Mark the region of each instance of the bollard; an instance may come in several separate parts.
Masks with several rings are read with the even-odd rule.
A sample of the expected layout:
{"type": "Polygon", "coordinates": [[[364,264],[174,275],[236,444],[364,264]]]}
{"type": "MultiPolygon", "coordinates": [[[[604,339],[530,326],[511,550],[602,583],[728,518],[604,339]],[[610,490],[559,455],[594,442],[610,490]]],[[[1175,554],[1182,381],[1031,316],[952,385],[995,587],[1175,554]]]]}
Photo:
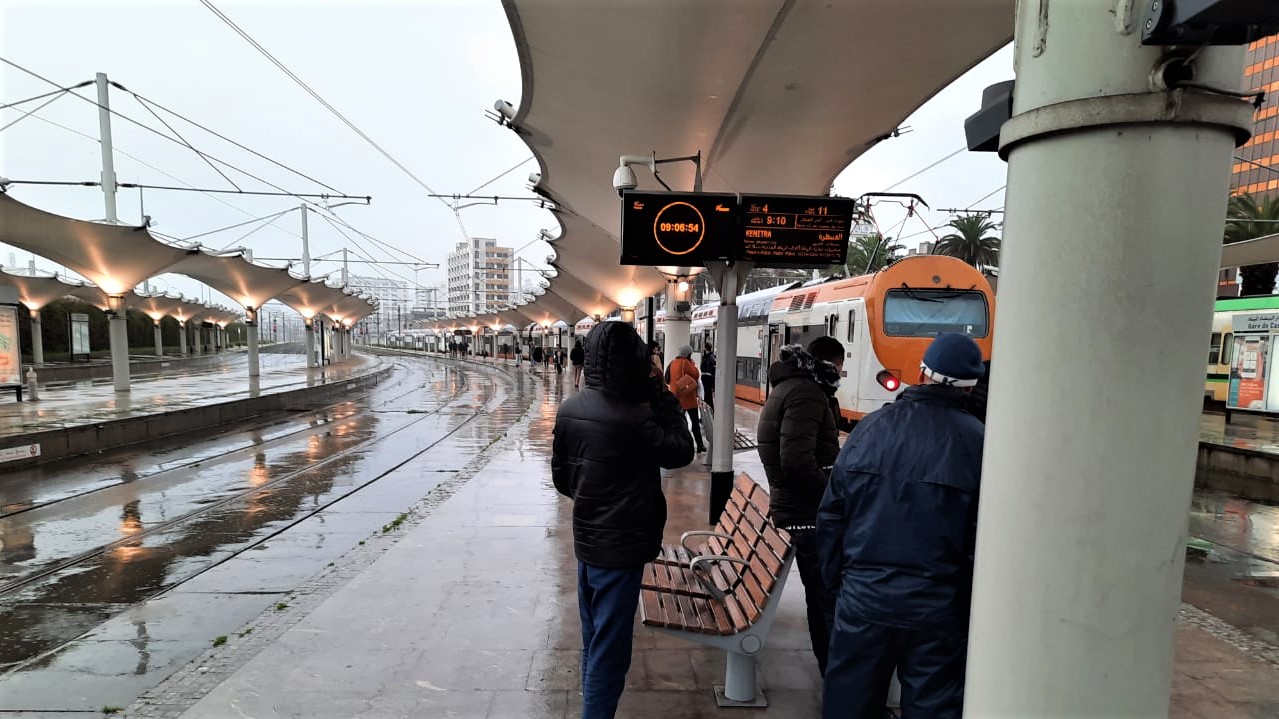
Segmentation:
{"type": "Polygon", "coordinates": [[[27,386],[28,400],[33,402],[39,400],[38,393],[37,376],[33,366],[29,366],[28,370],[25,376],[27,386]]]}

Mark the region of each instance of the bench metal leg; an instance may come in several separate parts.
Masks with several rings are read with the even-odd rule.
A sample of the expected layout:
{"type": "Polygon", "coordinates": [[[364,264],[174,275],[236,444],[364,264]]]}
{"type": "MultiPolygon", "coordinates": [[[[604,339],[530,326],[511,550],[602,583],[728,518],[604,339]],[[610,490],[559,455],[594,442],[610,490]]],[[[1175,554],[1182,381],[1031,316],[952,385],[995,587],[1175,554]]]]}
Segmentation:
{"type": "Polygon", "coordinates": [[[715,687],[717,705],[723,707],[767,707],[766,698],[757,686],[756,676],[756,656],[730,651],[727,654],[727,659],[724,685],[715,687]]]}

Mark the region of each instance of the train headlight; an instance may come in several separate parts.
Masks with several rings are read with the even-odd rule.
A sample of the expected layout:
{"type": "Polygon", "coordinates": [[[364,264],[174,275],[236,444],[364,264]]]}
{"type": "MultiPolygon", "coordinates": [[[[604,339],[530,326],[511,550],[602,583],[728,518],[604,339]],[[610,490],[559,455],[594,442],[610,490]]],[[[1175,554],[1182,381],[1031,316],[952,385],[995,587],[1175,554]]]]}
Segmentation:
{"type": "Polygon", "coordinates": [[[897,391],[901,386],[901,381],[888,370],[886,369],[881,371],[876,375],[876,379],[882,387],[891,392],[897,391]]]}

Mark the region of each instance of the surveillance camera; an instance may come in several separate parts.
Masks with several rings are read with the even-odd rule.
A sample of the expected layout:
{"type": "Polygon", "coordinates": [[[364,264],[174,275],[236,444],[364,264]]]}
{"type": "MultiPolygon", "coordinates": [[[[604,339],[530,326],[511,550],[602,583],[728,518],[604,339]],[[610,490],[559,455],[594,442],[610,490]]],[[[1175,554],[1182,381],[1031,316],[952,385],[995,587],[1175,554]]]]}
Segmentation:
{"type": "Polygon", "coordinates": [[[513,120],[516,111],[514,106],[510,102],[498,99],[494,104],[494,110],[508,121],[513,120]]]}
{"type": "Polygon", "coordinates": [[[639,185],[634,171],[628,165],[623,165],[618,167],[613,176],[613,186],[620,196],[627,190],[634,190],[639,185]]]}

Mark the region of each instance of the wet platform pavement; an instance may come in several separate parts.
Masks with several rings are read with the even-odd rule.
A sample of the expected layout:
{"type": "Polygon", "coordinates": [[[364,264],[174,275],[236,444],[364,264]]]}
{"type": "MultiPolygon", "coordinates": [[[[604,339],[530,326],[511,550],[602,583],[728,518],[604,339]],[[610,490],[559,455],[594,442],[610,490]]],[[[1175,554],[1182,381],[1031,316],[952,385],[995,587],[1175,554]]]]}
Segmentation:
{"type": "MultiPolygon", "coordinates": [[[[225,645],[208,651],[128,709],[129,717],[579,717],[580,626],[577,611],[569,502],[556,494],[549,477],[550,432],[558,403],[572,384],[556,376],[531,378],[521,375],[519,381],[540,390],[528,414],[490,449],[490,458],[470,476],[460,475],[417,505],[401,530],[373,535],[360,558],[343,557],[289,597],[289,609],[266,612],[247,622],[225,645]]],[[[760,684],[770,703],[766,710],[729,710],[716,707],[712,685],[723,682],[724,655],[638,626],[633,663],[619,717],[730,717],[747,711],[752,717],[818,717],[820,680],[808,644],[800,582],[793,576],[780,600],[779,616],[760,661],[760,684]]],[[[1279,717],[1279,657],[1272,644],[1226,623],[1209,608],[1186,605],[1177,630],[1171,714],[1176,719],[1279,717]]],[[[670,507],[666,538],[674,542],[682,531],[705,528],[707,473],[701,459],[663,480],[670,507]]],[[[1231,515],[1204,504],[1195,519],[1198,532],[1230,532],[1231,515]]],[[[757,473],[754,452],[741,453],[738,466],[757,473]]],[[[1213,604],[1213,577],[1201,577],[1198,583],[1213,604]]],[[[1257,521],[1250,531],[1273,536],[1273,526],[1257,521]]],[[[1265,596],[1260,587],[1238,586],[1265,596]]]]}
{"type": "Polygon", "coordinates": [[[219,365],[185,368],[176,362],[171,371],[133,377],[130,393],[115,393],[111,377],[41,384],[39,402],[0,402],[0,438],[14,437],[36,432],[136,417],[281,392],[345,380],[368,372],[379,360],[357,353],[354,358],[340,364],[308,369],[301,354],[263,352],[260,356],[260,376],[252,381],[247,375],[247,356],[238,355],[219,365]]]}

